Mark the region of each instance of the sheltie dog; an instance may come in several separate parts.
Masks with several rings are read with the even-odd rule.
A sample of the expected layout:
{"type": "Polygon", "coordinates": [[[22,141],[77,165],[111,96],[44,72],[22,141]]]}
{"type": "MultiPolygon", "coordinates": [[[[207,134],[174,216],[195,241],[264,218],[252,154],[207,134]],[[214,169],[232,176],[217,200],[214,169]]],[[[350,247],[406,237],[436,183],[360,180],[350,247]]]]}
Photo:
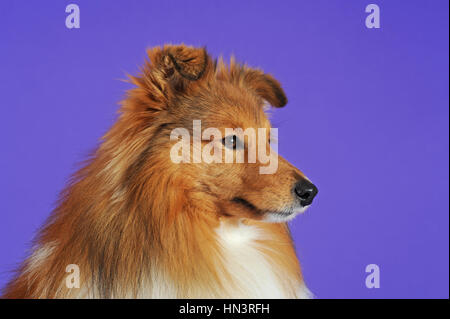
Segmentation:
{"type": "MultiPolygon", "coordinates": [[[[3,298],[307,298],[312,296],[304,283],[289,230],[286,222],[309,207],[318,189],[296,168],[277,154],[273,155],[278,162],[277,170],[272,174],[260,174],[261,160],[230,164],[188,161],[175,164],[169,156],[175,141],[168,137],[175,128],[184,128],[191,133],[193,120],[201,120],[203,125],[221,130],[228,128],[270,128],[265,106],[282,107],[288,102],[279,82],[270,75],[237,63],[232,58],[229,64],[211,58],[205,49],[178,45],[167,45],[148,50],[148,58],[139,75],[129,77],[134,86],[122,102],[118,120],[104,136],[101,144],[84,166],[73,177],[68,187],[62,192],[58,205],[36,238],[31,255],[26,259],[4,291],[3,298]]],[[[236,147],[236,136],[226,136],[224,140],[231,139],[232,151],[236,153],[254,147],[249,139],[242,141],[242,150],[236,147]]],[[[224,147],[219,141],[214,147],[224,147]]]]}

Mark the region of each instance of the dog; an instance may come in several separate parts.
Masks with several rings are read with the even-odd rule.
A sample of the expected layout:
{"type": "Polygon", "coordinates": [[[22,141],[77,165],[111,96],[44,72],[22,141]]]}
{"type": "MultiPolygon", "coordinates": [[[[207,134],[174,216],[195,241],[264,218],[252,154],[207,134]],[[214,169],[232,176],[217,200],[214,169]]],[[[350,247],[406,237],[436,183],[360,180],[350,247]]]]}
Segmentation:
{"type": "MultiPolygon", "coordinates": [[[[4,289],[3,298],[308,298],[312,296],[304,282],[287,223],[291,219],[309,207],[318,190],[303,173],[277,154],[270,156],[278,162],[274,174],[260,174],[261,161],[228,164],[190,161],[192,154],[183,163],[174,163],[169,156],[175,141],[169,137],[175,128],[183,128],[192,134],[192,122],[199,119],[206,127],[225,128],[271,128],[266,112],[267,105],[277,108],[287,105],[287,98],[278,81],[270,75],[232,60],[227,64],[221,59],[213,60],[204,48],[191,47],[181,44],[148,49],[148,59],[138,75],[128,77],[133,85],[122,102],[117,121],[102,139],[102,143],[87,162],[73,177],[61,194],[58,205],[36,237],[31,254],[18,269],[15,276],[4,289]]],[[[229,146],[232,155],[252,147],[248,138],[240,141],[242,149],[237,148],[238,137],[233,135],[213,144],[214,148],[229,146]]],[[[201,140],[202,147],[208,141],[201,140]]]]}

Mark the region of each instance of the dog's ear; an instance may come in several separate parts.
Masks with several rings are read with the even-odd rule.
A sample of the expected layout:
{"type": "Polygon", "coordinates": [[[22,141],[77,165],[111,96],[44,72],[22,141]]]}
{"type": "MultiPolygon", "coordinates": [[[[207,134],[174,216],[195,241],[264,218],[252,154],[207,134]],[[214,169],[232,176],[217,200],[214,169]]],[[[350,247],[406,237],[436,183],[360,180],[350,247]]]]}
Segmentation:
{"type": "Polygon", "coordinates": [[[177,92],[184,92],[190,85],[199,80],[205,75],[210,59],[205,48],[196,48],[180,45],[178,46],[166,46],[161,50],[158,48],[149,50],[148,53],[150,60],[154,65],[154,70],[159,76],[159,80],[163,86],[168,84],[169,88],[177,92]]]}
{"type": "Polygon", "coordinates": [[[265,74],[261,71],[257,70],[251,70],[247,69],[244,73],[244,83],[259,96],[265,100],[270,104],[275,107],[284,107],[287,103],[287,98],[279,82],[269,74],[265,74]]]}
{"type": "Polygon", "coordinates": [[[287,98],[280,84],[276,79],[260,70],[251,68],[245,65],[241,65],[235,61],[234,57],[232,57],[228,68],[221,57],[219,60],[217,67],[217,78],[233,82],[250,90],[256,95],[270,104],[275,107],[284,107],[287,103],[287,98]]]}
{"type": "Polygon", "coordinates": [[[196,48],[183,45],[165,45],[163,48],[159,47],[152,48],[147,51],[149,59],[144,66],[140,75],[136,77],[130,76],[131,82],[138,86],[136,89],[130,91],[130,99],[135,92],[140,94],[139,105],[143,106],[147,105],[147,109],[164,109],[176,95],[181,93],[188,94],[197,87],[208,75],[213,68],[213,64],[211,59],[204,48],[196,48]],[[143,100],[143,92],[147,101],[143,100]]]}

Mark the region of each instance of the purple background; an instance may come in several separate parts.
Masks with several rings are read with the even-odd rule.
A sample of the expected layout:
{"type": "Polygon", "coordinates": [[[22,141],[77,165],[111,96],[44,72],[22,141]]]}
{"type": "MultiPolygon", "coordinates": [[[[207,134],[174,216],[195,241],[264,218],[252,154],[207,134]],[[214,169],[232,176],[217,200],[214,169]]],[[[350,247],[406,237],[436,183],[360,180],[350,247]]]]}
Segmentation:
{"type": "Polygon", "coordinates": [[[288,107],[274,112],[273,124],[280,129],[280,153],[302,170],[319,186],[320,193],[312,208],[292,223],[292,229],[308,286],[320,298],[449,298],[449,84],[448,1],[359,1],[143,1],[73,1],[81,8],[81,28],[69,30],[65,26],[65,7],[70,1],[9,1],[0,2],[0,91],[2,144],[0,162],[0,288],[10,277],[10,271],[24,257],[30,241],[53,207],[58,194],[70,175],[116,118],[117,103],[131,85],[121,82],[126,72],[136,73],[143,61],[146,47],[172,42],[207,46],[211,54],[229,57],[233,52],[239,59],[273,74],[282,82],[289,99],[288,107]],[[373,2],[381,7],[381,29],[366,29],[365,24],[365,6],[373,2]],[[381,289],[365,288],[365,265],[377,263],[381,270],[381,289]]]}

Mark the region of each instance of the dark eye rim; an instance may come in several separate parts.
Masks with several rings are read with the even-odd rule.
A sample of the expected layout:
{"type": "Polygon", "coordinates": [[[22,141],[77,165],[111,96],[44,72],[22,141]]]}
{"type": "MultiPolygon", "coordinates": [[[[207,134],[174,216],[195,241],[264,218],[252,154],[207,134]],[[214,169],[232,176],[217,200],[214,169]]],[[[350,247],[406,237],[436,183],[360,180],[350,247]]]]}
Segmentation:
{"type": "Polygon", "coordinates": [[[236,135],[231,135],[224,137],[222,140],[222,144],[225,146],[227,146],[226,142],[228,138],[233,137],[233,142],[232,146],[234,150],[237,148],[237,144],[238,138],[236,135]]]}

